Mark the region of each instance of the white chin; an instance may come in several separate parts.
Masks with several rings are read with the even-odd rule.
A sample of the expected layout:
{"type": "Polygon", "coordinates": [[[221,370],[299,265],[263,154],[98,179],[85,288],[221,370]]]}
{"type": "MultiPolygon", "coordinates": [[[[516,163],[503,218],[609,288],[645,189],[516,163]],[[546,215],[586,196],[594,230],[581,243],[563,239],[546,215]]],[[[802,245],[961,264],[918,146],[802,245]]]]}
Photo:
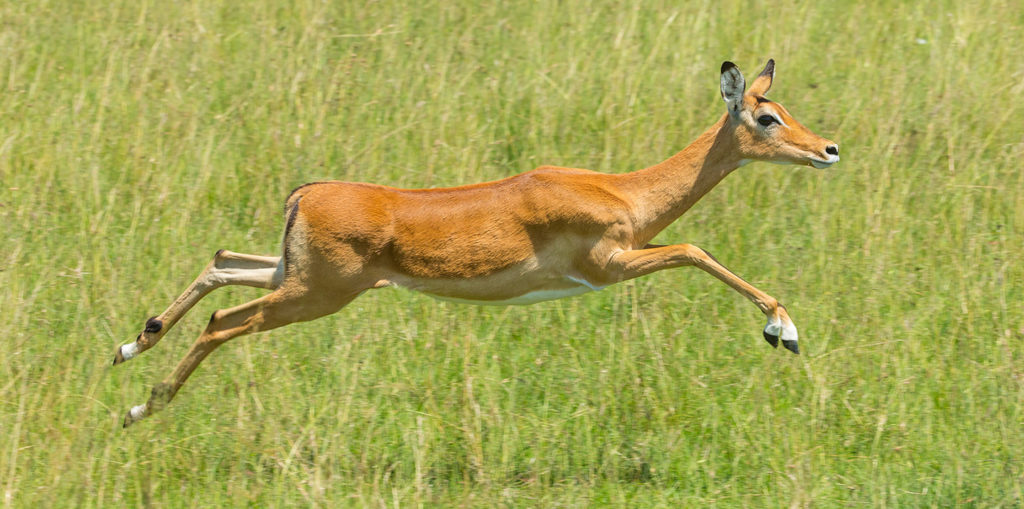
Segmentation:
{"type": "Polygon", "coordinates": [[[829,167],[833,165],[833,163],[811,159],[811,162],[812,166],[818,169],[824,169],[829,167]]]}

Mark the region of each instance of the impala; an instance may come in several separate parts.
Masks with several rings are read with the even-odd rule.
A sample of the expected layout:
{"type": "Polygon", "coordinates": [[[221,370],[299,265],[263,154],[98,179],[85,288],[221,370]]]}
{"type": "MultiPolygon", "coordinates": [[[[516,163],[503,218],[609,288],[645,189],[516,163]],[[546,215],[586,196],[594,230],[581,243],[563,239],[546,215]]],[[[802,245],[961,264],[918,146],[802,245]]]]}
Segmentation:
{"type": "Polygon", "coordinates": [[[754,160],[825,168],[839,161],[837,145],[802,126],[781,105],[765,98],[775,76],[773,59],[747,88],[740,70],[730,61],[721,66],[720,90],[728,111],[693,143],[664,162],[631,173],[606,174],[580,169],[547,166],[498,181],[451,188],[411,190],[372,184],[331,181],[303,185],[287,196],[282,256],[266,257],[220,250],[193,283],[161,314],[149,319],[137,339],[116,349],[114,364],[120,364],[153,347],[201,298],[222,285],[244,285],[272,290],[267,295],[238,306],[217,311],[175,370],[153,389],[148,402],[131,408],[124,420],[125,427],[158,411],[172,399],[196,367],[215,349],[232,338],[334,313],[365,291],[397,285],[449,301],[494,305],[525,304],[577,295],[668,268],[696,265],[752,301],[768,318],[762,335],[774,348],[780,340],[786,349],[798,354],[798,332],[785,308],[774,298],[738,277],[704,250],[691,244],[657,245],[648,243],[735,169],[754,160]]]}

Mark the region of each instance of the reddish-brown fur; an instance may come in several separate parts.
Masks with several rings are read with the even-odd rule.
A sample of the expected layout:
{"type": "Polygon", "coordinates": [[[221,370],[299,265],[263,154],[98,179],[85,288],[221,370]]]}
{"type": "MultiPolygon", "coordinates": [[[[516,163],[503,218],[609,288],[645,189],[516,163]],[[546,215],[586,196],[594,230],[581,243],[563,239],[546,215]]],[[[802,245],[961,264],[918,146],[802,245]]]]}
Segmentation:
{"type": "MultiPolygon", "coordinates": [[[[764,99],[775,72],[772,61],[744,93],[739,70],[723,65],[723,98],[735,100],[742,94],[742,102],[684,150],[658,165],[626,174],[606,174],[580,169],[545,167],[494,182],[440,189],[409,190],[364,183],[330,182],[310,184],[296,189],[286,202],[289,218],[283,257],[266,257],[222,252],[160,318],[163,329],[142,332],[130,356],[150,348],[205,294],[226,283],[273,288],[271,293],[255,301],[215,313],[208,326],[173,374],[155,388],[148,404],[134,409],[125,420],[126,425],[159,409],[170,400],[202,359],[218,346],[233,337],[334,313],[365,290],[397,285],[443,298],[489,303],[552,298],[598,288],[666,268],[693,265],[712,274],[754,302],[769,317],[766,339],[781,326],[793,326],[785,309],[775,299],[736,276],[701,249],[691,245],[650,246],[653,237],[690,208],[728,174],[749,159],[809,165],[835,162],[838,148],[796,122],[781,105],[764,99]],[[764,114],[774,115],[785,125],[766,129],[755,121],[764,114]]],[[[795,326],[788,347],[796,352],[795,326]]],[[[128,359],[118,349],[115,364],[128,359]]]]}

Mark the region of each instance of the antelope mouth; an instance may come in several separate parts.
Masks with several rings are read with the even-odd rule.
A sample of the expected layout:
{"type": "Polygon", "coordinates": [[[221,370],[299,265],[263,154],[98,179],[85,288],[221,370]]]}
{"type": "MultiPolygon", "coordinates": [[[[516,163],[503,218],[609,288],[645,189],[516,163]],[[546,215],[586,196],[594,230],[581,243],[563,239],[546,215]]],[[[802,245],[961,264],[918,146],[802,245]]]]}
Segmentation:
{"type": "Polygon", "coordinates": [[[839,161],[839,156],[834,156],[826,160],[811,158],[810,162],[813,167],[819,169],[824,169],[829,167],[839,161]]]}

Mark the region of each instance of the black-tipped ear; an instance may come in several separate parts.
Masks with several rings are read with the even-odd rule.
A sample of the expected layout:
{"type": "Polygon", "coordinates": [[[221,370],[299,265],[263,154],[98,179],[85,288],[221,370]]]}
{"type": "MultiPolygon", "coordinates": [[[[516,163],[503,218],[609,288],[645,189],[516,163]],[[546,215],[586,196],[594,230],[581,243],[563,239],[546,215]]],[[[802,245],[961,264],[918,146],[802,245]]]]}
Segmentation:
{"type": "Polygon", "coordinates": [[[765,96],[771,87],[774,76],[775,68],[775,64],[773,59],[769,59],[765,67],[751,85],[748,93],[757,96],[765,96]]]}
{"type": "Polygon", "coordinates": [[[745,81],[738,67],[731,62],[727,61],[722,64],[720,84],[722,97],[727,104],[727,109],[730,115],[735,118],[739,116],[743,96],[745,87],[745,81]]]}

